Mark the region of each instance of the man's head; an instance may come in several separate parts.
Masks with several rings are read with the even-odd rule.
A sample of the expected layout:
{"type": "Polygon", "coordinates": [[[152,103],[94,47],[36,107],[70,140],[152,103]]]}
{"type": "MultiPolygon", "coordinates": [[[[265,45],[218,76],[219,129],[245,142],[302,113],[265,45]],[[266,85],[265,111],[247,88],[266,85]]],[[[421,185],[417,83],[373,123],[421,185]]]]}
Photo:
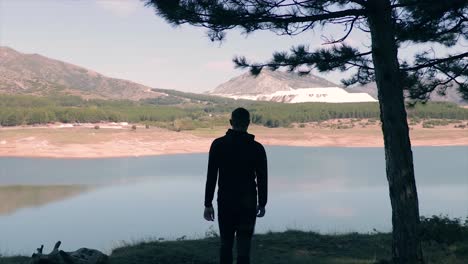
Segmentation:
{"type": "Polygon", "coordinates": [[[232,112],[230,122],[231,125],[233,130],[242,131],[247,131],[247,129],[250,123],[250,115],[248,111],[244,108],[237,108],[232,112]]]}

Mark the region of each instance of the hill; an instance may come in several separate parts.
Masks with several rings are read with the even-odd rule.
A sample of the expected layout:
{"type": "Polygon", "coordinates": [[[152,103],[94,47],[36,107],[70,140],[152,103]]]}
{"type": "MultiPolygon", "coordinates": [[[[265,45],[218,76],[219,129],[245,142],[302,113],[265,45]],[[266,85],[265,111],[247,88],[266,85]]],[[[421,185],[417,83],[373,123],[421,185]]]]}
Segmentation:
{"type": "Polygon", "coordinates": [[[241,95],[262,95],[269,94],[280,91],[287,91],[292,89],[305,88],[337,87],[337,85],[325,79],[312,75],[300,75],[296,73],[292,73],[280,71],[263,70],[258,76],[253,76],[249,73],[246,73],[232,79],[218,86],[210,93],[224,95],[222,94],[241,95]]]}
{"type": "Polygon", "coordinates": [[[375,99],[365,93],[349,93],[337,85],[322,78],[312,75],[302,75],[292,72],[264,70],[257,76],[253,76],[248,72],[232,79],[227,82],[220,85],[210,93],[212,94],[235,99],[245,99],[257,101],[267,101],[283,103],[325,102],[329,103],[362,102],[375,102],[375,99]]]}
{"type": "MultiPolygon", "coordinates": [[[[447,88],[445,96],[440,95],[435,92],[431,94],[430,99],[430,101],[439,102],[449,102],[456,103],[456,104],[464,106],[464,105],[468,105],[468,102],[463,100],[461,96],[459,94],[457,90],[457,86],[455,84],[454,86],[447,88]]],[[[366,93],[373,97],[373,98],[377,99],[377,88],[376,83],[368,83],[370,84],[353,87],[346,88],[346,90],[353,93],[355,92],[366,93]]]]}
{"type": "Polygon", "coordinates": [[[107,77],[91,70],[60,61],[52,59],[36,54],[24,54],[8,47],[0,47],[0,93],[9,94],[24,94],[45,96],[46,95],[76,95],[86,98],[115,99],[123,99],[138,100],[144,98],[160,97],[162,94],[152,91],[150,87],[125,80],[107,77]]]}
{"type": "MultiPolygon", "coordinates": [[[[371,83],[367,85],[344,88],[337,84],[311,74],[307,75],[300,75],[294,72],[264,70],[257,76],[252,76],[249,72],[231,79],[215,88],[210,94],[236,99],[245,99],[261,101],[268,101],[289,103],[308,102],[369,102],[376,101],[377,97],[377,88],[375,83],[371,83]]],[[[437,101],[452,102],[461,105],[467,105],[468,102],[464,101],[458,93],[456,86],[447,89],[446,96],[441,96],[435,93],[431,94],[431,101],[437,101]]]]}

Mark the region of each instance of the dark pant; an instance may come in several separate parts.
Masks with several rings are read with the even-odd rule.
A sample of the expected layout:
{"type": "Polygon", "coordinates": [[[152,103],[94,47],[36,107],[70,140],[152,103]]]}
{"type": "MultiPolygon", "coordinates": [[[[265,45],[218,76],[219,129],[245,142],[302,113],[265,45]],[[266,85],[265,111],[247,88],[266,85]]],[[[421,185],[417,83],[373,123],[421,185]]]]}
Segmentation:
{"type": "Polygon", "coordinates": [[[220,264],[233,264],[233,257],[232,250],[234,241],[234,237],[236,237],[237,247],[237,264],[250,264],[250,253],[251,241],[254,230],[256,218],[256,207],[244,208],[234,205],[228,205],[218,204],[218,220],[221,240],[220,255],[220,264]]]}

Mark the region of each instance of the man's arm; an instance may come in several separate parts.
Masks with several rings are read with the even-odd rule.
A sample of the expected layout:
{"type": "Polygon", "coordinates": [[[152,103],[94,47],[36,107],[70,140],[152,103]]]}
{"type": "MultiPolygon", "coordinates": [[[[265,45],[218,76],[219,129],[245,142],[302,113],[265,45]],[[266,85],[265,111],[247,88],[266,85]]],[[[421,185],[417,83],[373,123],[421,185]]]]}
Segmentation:
{"type": "Polygon", "coordinates": [[[265,207],[267,203],[268,189],[268,179],[267,160],[266,153],[264,147],[260,145],[259,157],[256,168],[257,183],[258,195],[259,206],[260,208],[264,208],[265,207]]]}
{"type": "Polygon", "coordinates": [[[208,165],[207,178],[205,190],[205,199],[204,203],[205,207],[212,207],[212,202],[214,195],[216,184],[217,183],[218,169],[217,159],[218,159],[216,151],[215,142],[213,142],[210,148],[209,154],[208,165]]]}

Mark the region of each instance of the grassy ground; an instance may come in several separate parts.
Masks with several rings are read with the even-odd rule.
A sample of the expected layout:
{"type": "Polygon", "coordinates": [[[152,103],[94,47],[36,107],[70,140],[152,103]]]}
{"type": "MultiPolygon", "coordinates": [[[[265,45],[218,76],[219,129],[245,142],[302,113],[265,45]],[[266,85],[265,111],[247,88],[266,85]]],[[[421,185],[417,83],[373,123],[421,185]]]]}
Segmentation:
{"type": "MultiPolygon", "coordinates": [[[[387,263],[382,260],[389,259],[391,252],[391,234],[358,234],[334,235],[322,235],[312,232],[288,231],[279,233],[272,233],[255,236],[252,245],[252,263],[259,264],[307,264],[311,263],[318,264],[324,263],[345,264],[370,263],[387,263]]],[[[126,264],[130,263],[149,264],[215,264],[218,260],[218,238],[214,237],[198,240],[173,241],[159,242],[147,242],[124,246],[113,251],[110,257],[110,264],[126,264]]],[[[424,253],[427,264],[435,263],[459,264],[468,263],[468,238],[448,246],[426,242],[424,244],[424,253]]],[[[23,263],[29,259],[25,257],[11,257],[9,258],[0,258],[0,263],[9,264],[23,263]]]]}

